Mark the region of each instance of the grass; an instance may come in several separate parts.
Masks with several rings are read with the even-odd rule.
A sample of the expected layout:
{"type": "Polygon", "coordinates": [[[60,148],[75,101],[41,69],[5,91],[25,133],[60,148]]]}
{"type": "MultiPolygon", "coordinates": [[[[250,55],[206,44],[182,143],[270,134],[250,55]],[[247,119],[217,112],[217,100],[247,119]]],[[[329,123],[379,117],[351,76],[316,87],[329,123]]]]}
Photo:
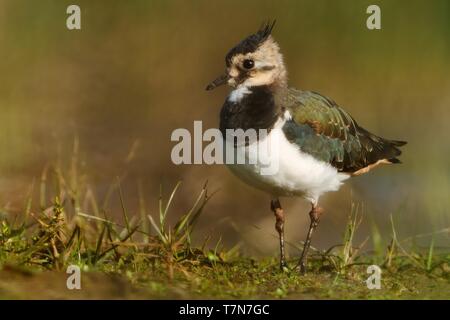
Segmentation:
{"type": "MultiPolygon", "coordinates": [[[[131,298],[135,299],[162,298],[278,298],[301,299],[305,298],[348,299],[430,299],[450,299],[450,253],[435,247],[433,239],[428,249],[420,250],[409,245],[411,239],[399,240],[393,220],[391,241],[385,246],[375,225],[371,236],[358,245],[353,242],[362,217],[362,208],[357,204],[352,205],[342,243],[325,250],[314,249],[311,254],[308,274],[304,277],[293,271],[280,272],[277,256],[258,259],[241,255],[237,246],[227,250],[219,242],[213,245],[207,240],[201,245],[192,242],[195,225],[214,193],[208,194],[207,183],[184,212],[174,212],[171,206],[182,183],[177,184],[167,198],[161,190],[157,215],[148,215],[145,206],[145,200],[141,191],[139,215],[131,215],[125,204],[126,193],[122,190],[120,177],[112,185],[104,203],[100,206],[85,178],[78,170],[78,147],[75,143],[74,155],[67,176],[59,166],[48,166],[43,172],[39,189],[39,209],[34,211],[32,190],[21,215],[13,215],[5,211],[0,212],[0,299],[65,298],[131,298]],[[82,290],[67,290],[65,269],[70,265],[78,265],[82,271],[82,290]],[[382,269],[381,290],[369,290],[366,285],[367,267],[377,263],[382,269]],[[109,198],[116,192],[120,200],[122,217],[119,222],[113,220],[105,209],[109,198]],[[374,250],[362,250],[371,237],[374,250]],[[168,216],[179,217],[172,227],[168,222],[168,216]]],[[[296,261],[290,260],[289,265],[294,266],[296,261]]]]}

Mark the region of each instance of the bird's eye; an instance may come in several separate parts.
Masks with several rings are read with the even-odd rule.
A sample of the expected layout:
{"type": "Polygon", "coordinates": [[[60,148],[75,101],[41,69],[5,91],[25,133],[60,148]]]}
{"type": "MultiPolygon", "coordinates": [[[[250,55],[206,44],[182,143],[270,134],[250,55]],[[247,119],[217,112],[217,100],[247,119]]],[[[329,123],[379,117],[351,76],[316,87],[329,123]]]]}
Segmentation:
{"type": "Polygon", "coordinates": [[[246,69],[252,69],[254,66],[254,61],[250,59],[246,59],[245,61],[244,59],[243,66],[246,69]]]}

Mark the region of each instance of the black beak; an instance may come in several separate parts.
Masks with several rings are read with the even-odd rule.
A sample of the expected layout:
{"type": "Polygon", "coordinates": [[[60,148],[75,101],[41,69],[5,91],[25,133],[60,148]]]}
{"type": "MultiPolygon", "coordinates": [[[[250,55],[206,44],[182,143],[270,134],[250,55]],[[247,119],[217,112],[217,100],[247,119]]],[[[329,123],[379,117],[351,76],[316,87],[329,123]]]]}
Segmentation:
{"type": "Polygon", "coordinates": [[[224,84],[226,84],[229,79],[229,75],[227,74],[223,74],[217,78],[209,84],[207,85],[206,90],[208,91],[213,89],[224,84]]]}

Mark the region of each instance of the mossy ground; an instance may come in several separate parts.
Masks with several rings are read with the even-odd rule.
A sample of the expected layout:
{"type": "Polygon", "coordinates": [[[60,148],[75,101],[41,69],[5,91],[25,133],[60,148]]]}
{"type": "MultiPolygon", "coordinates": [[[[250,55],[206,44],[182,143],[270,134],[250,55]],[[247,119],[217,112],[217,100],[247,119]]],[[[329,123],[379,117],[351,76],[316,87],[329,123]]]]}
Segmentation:
{"type": "Polygon", "coordinates": [[[240,258],[233,262],[210,265],[192,265],[182,273],[176,273],[171,280],[165,272],[159,272],[150,266],[147,270],[135,271],[131,268],[122,268],[122,270],[94,270],[82,272],[81,290],[68,290],[66,286],[67,274],[60,271],[39,271],[7,265],[0,272],[0,299],[203,299],[365,299],[450,299],[450,282],[448,266],[445,261],[432,274],[411,266],[398,270],[383,270],[381,285],[381,289],[368,289],[365,282],[368,276],[365,266],[353,266],[343,274],[322,270],[319,262],[313,262],[313,270],[306,275],[300,275],[295,272],[279,272],[276,259],[265,259],[257,261],[252,259],[240,258]]]}

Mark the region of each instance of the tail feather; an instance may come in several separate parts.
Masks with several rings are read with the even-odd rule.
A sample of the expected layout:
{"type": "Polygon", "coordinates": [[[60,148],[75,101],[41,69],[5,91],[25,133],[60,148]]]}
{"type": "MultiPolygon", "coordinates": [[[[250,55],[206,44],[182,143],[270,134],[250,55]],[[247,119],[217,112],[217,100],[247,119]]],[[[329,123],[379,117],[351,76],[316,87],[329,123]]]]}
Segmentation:
{"type": "Polygon", "coordinates": [[[402,162],[397,158],[391,158],[387,160],[392,164],[401,164],[402,162]]]}
{"type": "MultiPolygon", "coordinates": [[[[407,142],[406,141],[394,140],[388,140],[389,143],[393,149],[397,152],[397,156],[399,156],[403,153],[402,152],[399,148],[407,144],[407,142]]],[[[388,158],[388,161],[393,164],[400,164],[402,163],[398,158],[394,157],[392,158],[388,158]]]]}
{"type": "Polygon", "coordinates": [[[385,139],[371,133],[363,128],[357,127],[360,135],[360,140],[366,153],[365,157],[368,164],[372,164],[377,162],[377,161],[385,159],[392,163],[402,163],[397,157],[401,155],[402,151],[401,152],[400,148],[408,143],[406,141],[385,139]]]}
{"type": "Polygon", "coordinates": [[[407,143],[406,141],[396,140],[389,140],[390,143],[395,146],[400,147],[406,145],[407,143]]]}

